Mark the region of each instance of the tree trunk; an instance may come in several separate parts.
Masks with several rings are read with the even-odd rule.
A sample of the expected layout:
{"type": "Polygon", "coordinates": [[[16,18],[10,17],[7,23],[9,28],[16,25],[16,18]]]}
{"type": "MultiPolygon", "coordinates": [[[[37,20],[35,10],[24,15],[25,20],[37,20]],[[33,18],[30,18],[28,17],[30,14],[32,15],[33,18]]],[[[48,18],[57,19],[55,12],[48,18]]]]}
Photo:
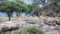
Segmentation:
{"type": "Polygon", "coordinates": [[[11,17],[9,15],[9,21],[11,21],[11,17]]]}
{"type": "Polygon", "coordinates": [[[8,13],[8,18],[9,20],[8,21],[12,20],[11,19],[11,13],[8,13]]]}

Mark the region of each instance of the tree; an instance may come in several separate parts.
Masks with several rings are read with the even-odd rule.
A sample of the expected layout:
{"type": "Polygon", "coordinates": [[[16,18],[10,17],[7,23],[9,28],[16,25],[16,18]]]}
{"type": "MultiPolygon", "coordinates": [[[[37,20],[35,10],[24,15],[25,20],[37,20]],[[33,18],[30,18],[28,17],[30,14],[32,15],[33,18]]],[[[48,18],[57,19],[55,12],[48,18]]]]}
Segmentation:
{"type": "Polygon", "coordinates": [[[17,9],[15,7],[11,5],[11,2],[1,2],[0,5],[0,11],[2,11],[6,13],[9,18],[9,22],[12,15],[12,13],[17,9]]]}
{"type": "Polygon", "coordinates": [[[59,13],[60,13],[59,10],[60,10],[60,8],[59,9],[58,2],[60,2],[60,0],[47,0],[48,2],[45,2],[46,0],[33,0],[33,3],[35,3],[36,5],[43,5],[43,7],[41,8],[42,10],[41,11],[42,13],[41,13],[42,15],[46,15],[46,16],[56,16],[59,15],[59,13]],[[43,3],[42,1],[44,1],[43,3]],[[41,2],[42,2],[42,3],[41,2]]]}
{"type": "Polygon", "coordinates": [[[28,7],[25,3],[20,0],[16,0],[14,1],[18,3],[18,5],[17,6],[19,10],[18,9],[18,13],[16,10],[17,16],[20,16],[20,13],[24,12],[28,13],[29,11],[28,7]]]}
{"type": "Polygon", "coordinates": [[[39,6],[40,5],[30,4],[29,6],[28,4],[30,16],[31,15],[39,16],[38,15],[41,9],[39,6]]]}
{"type": "Polygon", "coordinates": [[[23,2],[19,2],[11,1],[12,2],[7,1],[5,2],[1,2],[0,5],[0,11],[7,13],[8,18],[9,16],[9,22],[10,20],[10,19],[12,15],[12,14],[14,11],[19,14],[20,12],[24,12],[27,11],[27,7],[23,2]]]}

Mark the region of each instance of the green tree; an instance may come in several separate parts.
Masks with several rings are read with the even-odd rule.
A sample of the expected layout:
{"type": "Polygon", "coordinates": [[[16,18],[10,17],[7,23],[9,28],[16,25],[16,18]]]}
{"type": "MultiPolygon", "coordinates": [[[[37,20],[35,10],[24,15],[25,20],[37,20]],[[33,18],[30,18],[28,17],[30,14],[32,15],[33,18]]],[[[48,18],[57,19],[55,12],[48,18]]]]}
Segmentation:
{"type": "Polygon", "coordinates": [[[9,16],[9,22],[12,15],[12,14],[15,10],[16,13],[20,14],[20,12],[25,12],[26,11],[27,13],[27,8],[26,4],[22,3],[24,2],[20,2],[10,1],[12,2],[7,1],[5,2],[1,2],[0,5],[0,11],[7,13],[8,18],[9,16]]]}
{"type": "Polygon", "coordinates": [[[30,16],[31,15],[39,16],[37,15],[39,14],[38,11],[39,13],[41,9],[40,9],[39,5],[32,4],[28,5],[29,9],[30,16]]]}
{"type": "Polygon", "coordinates": [[[6,13],[9,18],[9,22],[12,15],[12,13],[17,9],[10,3],[12,2],[1,2],[0,5],[0,11],[2,11],[6,13]]]}
{"type": "Polygon", "coordinates": [[[17,16],[20,16],[20,13],[24,12],[28,13],[29,12],[29,8],[28,7],[25,3],[20,0],[16,0],[16,2],[19,4],[17,6],[19,10],[18,11],[18,13],[16,10],[17,16]],[[20,8],[21,9],[19,9],[19,8],[20,8]]]}

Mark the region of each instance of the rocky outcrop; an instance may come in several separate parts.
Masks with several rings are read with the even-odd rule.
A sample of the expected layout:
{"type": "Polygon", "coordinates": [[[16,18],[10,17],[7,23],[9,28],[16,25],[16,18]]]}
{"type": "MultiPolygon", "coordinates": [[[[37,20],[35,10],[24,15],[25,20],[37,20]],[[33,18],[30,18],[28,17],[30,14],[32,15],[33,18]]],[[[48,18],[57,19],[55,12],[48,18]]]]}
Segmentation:
{"type": "Polygon", "coordinates": [[[16,30],[18,30],[20,28],[18,23],[16,23],[7,22],[3,23],[0,23],[0,34],[3,33],[5,34],[5,32],[11,31],[9,32],[16,30]]]}
{"type": "Polygon", "coordinates": [[[11,21],[3,23],[0,23],[0,33],[6,32],[11,31],[9,32],[20,29],[21,28],[32,26],[34,26],[38,27],[42,29],[44,34],[53,34],[57,33],[58,34],[60,31],[58,33],[58,30],[60,30],[60,20],[53,19],[49,18],[43,18],[45,19],[41,18],[35,17],[30,18],[32,17],[27,18],[29,19],[23,20],[11,21]]]}

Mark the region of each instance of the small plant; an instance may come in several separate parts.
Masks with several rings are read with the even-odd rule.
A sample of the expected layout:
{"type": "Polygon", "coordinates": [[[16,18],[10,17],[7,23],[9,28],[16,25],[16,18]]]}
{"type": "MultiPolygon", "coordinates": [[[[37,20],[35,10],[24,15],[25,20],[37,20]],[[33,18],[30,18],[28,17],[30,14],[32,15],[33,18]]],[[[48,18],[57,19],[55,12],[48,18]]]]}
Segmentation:
{"type": "Polygon", "coordinates": [[[25,28],[19,31],[17,31],[13,34],[44,34],[41,32],[43,31],[36,27],[27,27],[29,28],[25,28]]]}

